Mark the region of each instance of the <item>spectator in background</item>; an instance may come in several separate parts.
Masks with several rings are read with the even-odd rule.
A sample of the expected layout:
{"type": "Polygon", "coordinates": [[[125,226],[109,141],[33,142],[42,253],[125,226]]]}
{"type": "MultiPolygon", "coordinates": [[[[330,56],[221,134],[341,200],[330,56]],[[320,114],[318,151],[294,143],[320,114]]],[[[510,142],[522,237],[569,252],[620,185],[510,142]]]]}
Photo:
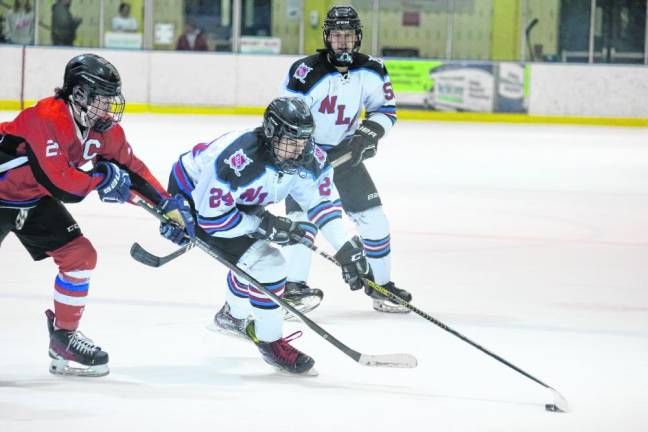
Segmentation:
{"type": "Polygon", "coordinates": [[[177,41],[176,50],[184,50],[207,51],[208,47],[204,35],[193,19],[188,19],[186,22],[184,31],[177,41]]]}
{"type": "Polygon", "coordinates": [[[7,42],[20,45],[32,45],[34,42],[34,12],[30,4],[29,0],[15,0],[13,8],[8,12],[5,21],[5,35],[7,42]]]}
{"type": "Polygon", "coordinates": [[[73,17],[70,11],[71,0],[56,0],[56,3],[52,7],[51,39],[53,45],[66,46],[72,46],[76,37],[76,31],[82,21],[82,19],[78,17],[73,17]]]}
{"type": "Polygon", "coordinates": [[[112,30],[120,32],[136,32],[138,29],[138,24],[135,18],[130,15],[131,7],[129,3],[121,3],[119,7],[119,14],[112,19],[112,30]]]}
{"type": "Polygon", "coordinates": [[[6,43],[7,41],[3,32],[4,30],[4,24],[5,20],[4,16],[0,14],[0,43],[6,43]]]}

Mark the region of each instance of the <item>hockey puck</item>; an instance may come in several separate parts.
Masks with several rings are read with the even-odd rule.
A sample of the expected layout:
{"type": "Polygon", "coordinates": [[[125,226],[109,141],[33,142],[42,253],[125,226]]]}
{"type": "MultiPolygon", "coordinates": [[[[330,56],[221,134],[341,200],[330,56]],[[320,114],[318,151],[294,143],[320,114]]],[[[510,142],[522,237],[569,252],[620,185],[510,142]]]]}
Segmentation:
{"type": "Polygon", "coordinates": [[[556,406],[558,405],[552,404],[545,404],[545,410],[547,411],[554,412],[558,412],[562,411],[556,406]]]}

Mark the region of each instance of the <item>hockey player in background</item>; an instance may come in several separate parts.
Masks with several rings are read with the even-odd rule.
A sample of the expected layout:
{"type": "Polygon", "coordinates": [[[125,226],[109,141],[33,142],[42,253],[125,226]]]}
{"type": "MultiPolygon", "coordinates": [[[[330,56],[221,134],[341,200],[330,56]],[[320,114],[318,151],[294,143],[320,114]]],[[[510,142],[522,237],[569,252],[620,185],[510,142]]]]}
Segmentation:
{"type": "MultiPolygon", "coordinates": [[[[353,291],[363,287],[363,277],[372,277],[359,239],[348,234],[341,220],[341,211],[336,205],[338,197],[332,182],[332,169],[326,162],[325,153],[312,144],[313,117],[304,102],[297,98],[280,98],[272,101],[265,112],[262,126],[252,130],[230,132],[207,144],[199,144],[181,156],[172,168],[168,190],[172,193],[182,193],[190,203],[197,223],[196,236],[210,244],[221,256],[248,273],[276,295],[282,296],[286,279],[286,266],[282,253],[272,244],[287,245],[303,240],[311,241],[319,229],[337,251],[335,257],[342,267],[343,277],[353,291]],[[288,218],[276,216],[264,209],[267,205],[282,201],[289,195],[308,211],[310,222],[293,222],[288,218]]],[[[243,278],[231,272],[227,276],[226,303],[213,319],[217,329],[254,341],[266,362],[282,370],[297,374],[309,374],[314,364],[312,358],[294,348],[290,343],[301,331],[283,338],[283,315],[278,305],[243,278]]]]}
{"type": "Polygon", "coordinates": [[[40,100],[35,106],[25,109],[13,121],[0,123],[0,242],[12,231],[36,262],[51,257],[59,268],[54,284],[54,312],[46,310],[50,338],[49,353],[51,359],[50,372],[63,375],[102,376],[109,373],[107,352],[77,330],[83,313],[91,275],[97,260],[97,253],[63,203],[77,203],[96,189],[102,202],[124,203],[131,195],[131,189],[144,199],[156,205],[177,222],[166,226],[164,234],[173,241],[193,232],[193,222],[185,201],[180,197],[171,197],[154,177],[144,163],[134,155],[119,123],[125,106],[119,73],[113,65],[101,57],[91,54],[82,54],[71,59],[65,67],[63,86],[55,90],[55,96],[40,100]],[[95,164],[92,169],[84,171],[80,168],[89,163],[95,164]]]}
{"type": "MultiPolygon", "coordinates": [[[[395,97],[387,71],[382,61],[358,52],[362,39],[362,27],[357,12],[350,6],[334,6],[328,11],[323,28],[324,49],[315,54],[297,61],[292,65],[283,86],[283,95],[301,98],[306,102],[315,120],[316,127],[314,135],[315,143],[328,153],[328,161],[333,161],[349,154],[351,160],[335,168],[334,180],[341,199],[333,204],[342,207],[355,224],[364,244],[364,248],[376,282],[406,301],[411,301],[411,293],[396,287],[391,280],[390,257],[390,234],[388,222],[382,206],[380,197],[363,161],[376,155],[379,140],[391,129],[396,120],[395,97]],[[364,120],[359,119],[363,107],[367,111],[364,120]]],[[[285,249],[289,265],[285,299],[304,312],[317,307],[323,296],[321,290],[308,287],[307,282],[312,252],[299,244],[285,249]]],[[[376,291],[371,291],[374,309],[384,312],[410,312],[405,307],[391,302],[376,291]]],[[[306,209],[291,198],[286,201],[286,213],[294,221],[306,220],[306,209]]]]}

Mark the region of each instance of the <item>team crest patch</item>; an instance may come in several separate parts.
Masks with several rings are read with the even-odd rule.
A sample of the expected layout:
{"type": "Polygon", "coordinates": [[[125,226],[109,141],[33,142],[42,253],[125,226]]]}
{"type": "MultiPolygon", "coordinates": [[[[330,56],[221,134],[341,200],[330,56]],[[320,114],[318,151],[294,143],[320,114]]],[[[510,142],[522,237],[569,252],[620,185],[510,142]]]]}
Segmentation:
{"type": "Polygon", "coordinates": [[[314,147],[314,151],[313,151],[315,158],[319,164],[320,168],[323,167],[327,157],[327,155],[319,146],[315,145],[314,147]]]}
{"type": "Polygon", "coordinates": [[[253,162],[251,158],[246,155],[242,149],[239,149],[228,158],[224,162],[232,169],[233,169],[237,177],[241,177],[241,171],[253,162]]]}
{"type": "Polygon", "coordinates": [[[307,76],[313,69],[305,64],[306,63],[301,63],[296,70],[293,76],[293,77],[299,81],[303,84],[305,84],[305,80],[307,76]]]}

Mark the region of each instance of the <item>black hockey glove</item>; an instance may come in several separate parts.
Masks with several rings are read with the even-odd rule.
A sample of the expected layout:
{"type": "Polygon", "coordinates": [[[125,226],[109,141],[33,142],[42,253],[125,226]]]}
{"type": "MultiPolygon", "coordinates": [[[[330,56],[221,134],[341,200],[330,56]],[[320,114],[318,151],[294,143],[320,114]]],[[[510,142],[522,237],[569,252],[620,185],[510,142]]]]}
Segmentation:
{"type": "Polygon", "coordinates": [[[358,290],[364,287],[363,278],[373,279],[373,275],[370,267],[366,259],[362,243],[359,237],[355,236],[341,247],[334,256],[341,267],[344,281],[350,286],[351,290],[358,290]]]}
{"type": "Polygon", "coordinates": [[[256,232],[250,235],[256,238],[271,241],[280,245],[291,245],[299,243],[303,239],[312,244],[316,235],[318,230],[316,226],[308,222],[294,222],[288,218],[284,217],[276,216],[266,211],[262,214],[260,224],[256,232]]]}
{"type": "Polygon", "coordinates": [[[160,227],[160,234],[167,239],[179,245],[183,246],[189,243],[189,241],[195,237],[195,221],[191,213],[191,209],[187,201],[179,193],[171,198],[163,199],[158,206],[159,211],[167,217],[170,221],[161,222],[160,227]]]}
{"type": "Polygon", "coordinates": [[[104,175],[104,179],[95,187],[102,202],[115,203],[123,203],[127,201],[130,196],[131,181],[128,173],[120,168],[114,163],[102,160],[97,163],[93,171],[104,175]]]}
{"type": "Polygon", "coordinates": [[[376,155],[378,142],[385,134],[384,128],[379,124],[370,120],[364,120],[357,128],[349,143],[351,148],[351,166],[353,167],[358,165],[366,159],[370,158],[376,155]]]}

